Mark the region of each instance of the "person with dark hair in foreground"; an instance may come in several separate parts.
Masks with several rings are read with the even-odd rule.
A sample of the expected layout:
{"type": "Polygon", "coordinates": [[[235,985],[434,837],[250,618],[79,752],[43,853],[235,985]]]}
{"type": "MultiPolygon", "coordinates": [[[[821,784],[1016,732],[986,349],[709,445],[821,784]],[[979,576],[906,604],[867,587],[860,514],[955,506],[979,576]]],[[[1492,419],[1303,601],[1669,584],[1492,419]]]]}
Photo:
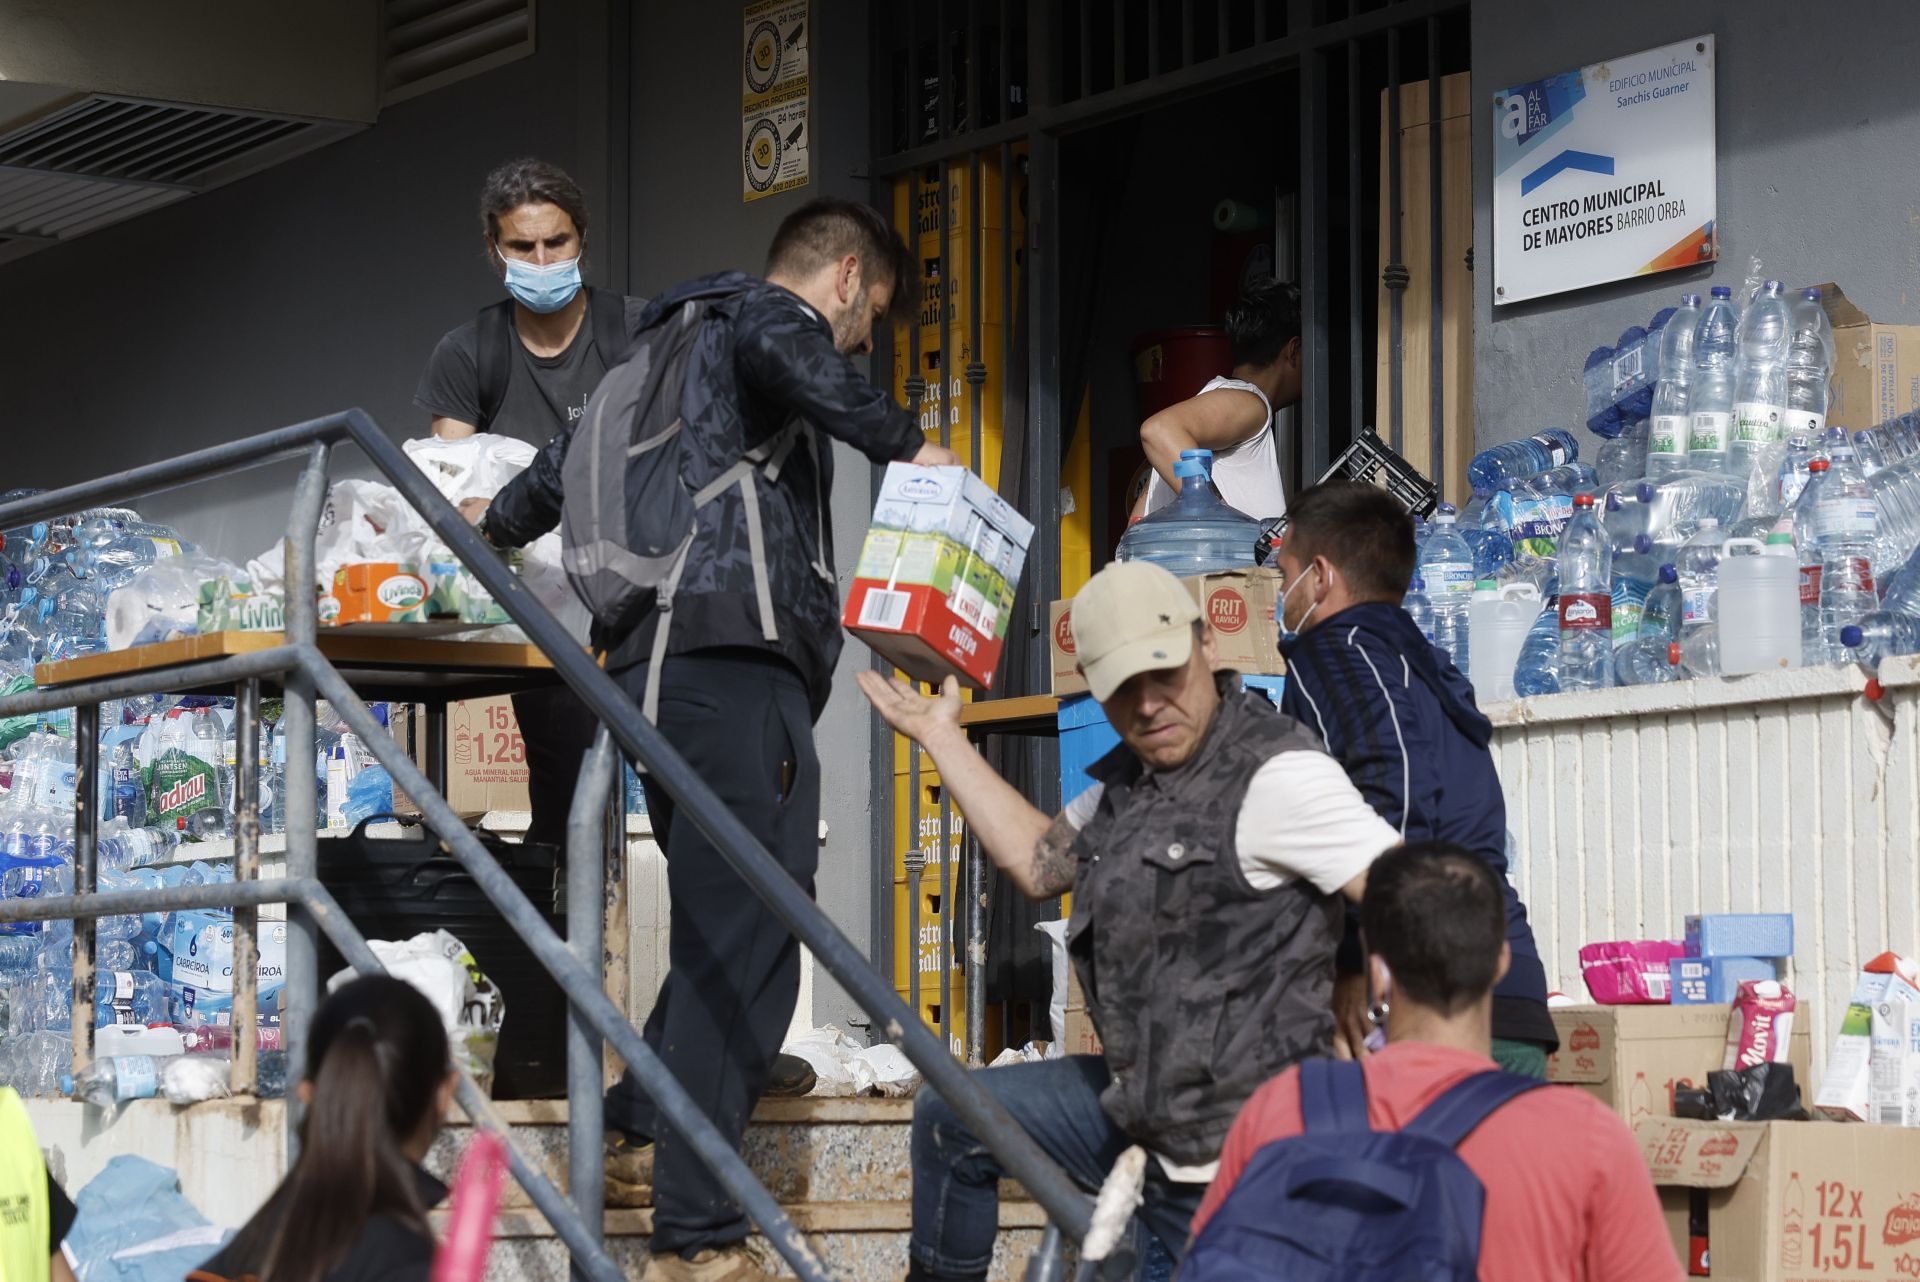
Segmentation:
{"type": "MultiPolygon", "coordinates": [[[[1411,517],[1391,495],[1372,485],[1343,481],[1317,485],[1298,496],[1279,553],[1282,598],[1277,613],[1288,672],[1281,707],[1316,732],[1373,808],[1408,841],[1439,840],[1458,843],[1486,862],[1503,880],[1511,966],[1496,990],[1493,1011],[1494,1058],[1511,1071],[1540,1078],[1558,1038],[1546,1008],[1547,982],[1524,906],[1507,879],[1505,802],[1490,749],[1491,724],[1475,705],[1472,687],[1443,651],[1430,643],[1400,606],[1414,571],[1414,549],[1411,517]]],[[[1359,953],[1350,928],[1335,992],[1336,1048],[1343,1056],[1363,1056],[1368,1028],[1359,953]]]]}
{"type": "MultiPolygon", "coordinates": [[[[653,300],[639,330],[672,322],[691,299],[705,304],[685,371],[683,484],[696,491],[792,426],[800,431],[782,463],[755,488],[758,522],[737,485],[701,507],[670,614],[653,605],[622,635],[595,628],[606,668],[636,702],[644,704],[659,629],[663,628],[656,723],[663,736],[804,890],[813,893],[819,850],[820,770],[811,728],[826,704],[843,641],[828,506],[833,480],[832,438],[850,445],[873,464],[957,465],[957,455],[925,438],[914,418],[853,361],[871,351],[873,327],[911,303],[915,262],[882,215],[856,202],[817,199],[789,214],[773,237],[763,280],[733,271],[685,282],[653,300]]],[[[737,1147],[769,1079],[799,996],[800,952],[795,938],[694,823],[677,821],[674,803],[648,775],[644,781],[655,838],[666,852],[670,897],[670,969],[644,1031],[647,1041],[724,1138],[737,1147]]],[[[749,1229],[740,1208],[683,1138],[673,1133],[629,1073],[607,1095],[609,1202],[655,1207],[647,1278],[660,1282],[746,1282],[764,1276],[742,1245],[749,1229]]],[[[495,499],[480,527],[496,545],[519,546],[554,527],[561,512],[560,469],[570,437],[562,436],[495,499]]]]}
{"type": "Polygon", "coordinates": [[[326,997],[313,1014],[309,1037],[310,1068],[296,1090],[305,1109],[298,1157],[279,1187],[221,1251],[191,1276],[281,1282],[425,1282],[430,1276],[436,1245],[426,1214],[447,1195],[447,1188],[420,1167],[450,1107],[458,1075],[450,1068],[448,1040],[439,1013],[427,998],[403,980],[377,974],[352,980],[326,997]]]}
{"type": "MultiPolygon", "coordinates": [[[[1387,1047],[1363,1061],[1368,1121],[1375,1131],[1400,1131],[1455,1085],[1496,1067],[1489,1054],[1496,988],[1511,956],[1501,880],[1481,857],[1457,845],[1428,843],[1392,849],[1371,866],[1360,910],[1369,981],[1376,1006],[1386,1012],[1387,1047]]],[[[1588,1093],[1572,1087],[1541,1086],[1510,1099],[1473,1128],[1455,1150],[1485,1189],[1478,1276],[1484,1282],[1668,1282],[1682,1277],[1656,1193],[1637,1145],[1625,1122],[1588,1093]]],[[[1288,1069],[1263,1086],[1242,1110],[1224,1144],[1219,1171],[1192,1223],[1197,1249],[1210,1222],[1234,1201],[1236,1183],[1262,1149],[1303,1134],[1299,1069],[1288,1069]]],[[[1266,1205],[1248,1209],[1270,1216],[1266,1205]]]]}
{"type": "Polygon", "coordinates": [[[1174,468],[1183,450],[1208,449],[1214,453],[1212,482],[1226,503],[1260,519],[1286,515],[1287,507],[1273,425],[1275,411],[1298,404],[1301,393],[1301,313],[1298,287],[1263,277],[1251,283],[1225,318],[1232,351],[1232,375],[1212,378],[1196,396],[1153,414],[1140,427],[1140,440],[1153,472],[1133,514],[1140,517],[1170,503],[1181,488],[1174,468]]]}

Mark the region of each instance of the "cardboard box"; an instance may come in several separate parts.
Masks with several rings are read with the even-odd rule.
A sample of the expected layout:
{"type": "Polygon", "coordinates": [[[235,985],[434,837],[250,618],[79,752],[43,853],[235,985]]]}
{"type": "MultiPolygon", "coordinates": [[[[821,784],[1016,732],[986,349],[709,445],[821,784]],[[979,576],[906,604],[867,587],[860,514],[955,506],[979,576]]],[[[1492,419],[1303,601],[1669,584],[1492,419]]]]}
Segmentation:
{"type": "Polygon", "coordinates": [[[1033,527],[985,483],[962,467],[923,468],[895,462],[886,471],[843,615],[844,626],[914,679],[937,683],[950,674],[977,690],[992,689],[1033,527]]]}
{"type": "Polygon", "coordinates": [[[1068,968],[1068,995],[1065,1010],[1065,1054],[1103,1054],[1103,1048],[1088,1012],[1078,978],[1077,969],[1070,964],[1068,968]]]}
{"type": "Polygon", "coordinates": [[[328,625],[422,622],[427,618],[428,585],[414,564],[390,562],[358,562],[342,566],[335,574],[331,591],[318,602],[318,622],[328,625]]]}
{"type": "Polygon", "coordinates": [[[1728,914],[1690,915],[1685,918],[1685,955],[1691,957],[1728,958],[1785,958],[1793,955],[1793,916],[1787,913],[1774,914],[1728,914]]]}
{"type": "Polygon", "coordinates": [[[1877,324],[1847,299],[1836,284],[1822,285],[1822,302],[1833,328],[1836,354],[1826,421],[1856,430],[1874,426],[1920,407],[1920,326],[1877,324]]]}
{"type": "Polygon", "coordinates": [[[1707,1227],[1712,1278],[1751,1282],[1889,1282],[1920,1277],[1920,1131],[1885,1127],[1841,1127],[1814,1122],[1726,1123],[1671,1119],[1642,1121],[1633,1129],[1660,1192],[1679,1258],[1687,1258],[1687,1208],[1694,1189],[1707,1190],[1707,1227]]]}
{"type": "Polygon", "coordinates": [[[1865,1121],[1869,1119],[1871,1098],[1871,1023],[1873,1006],[1885,1000],[1920,1001],[1920,986],[1916,986],[1912,964],[1889,951],[1868,962],[1859,975],[1835,1043],[1829,1055],[1824,1078],[1814,1104],[1818,1112],[1832,1120],[1865,1121]]]}
{"type": "Polygon", "coordinates": [[[1882,1125],[1920,1127],[1920,1002],[1905,1000],[1885,1000],[1874,1005],[1871,1022],[1870,1091],[1870,1121],[1882,1125]]]}
{"type": "Polygon", "coordinates": [[[471,817],[498,810],[521,811],[530,810],[526,751],[509,696],[451,704],[447,713],[447,801],[459,816],[471,817]]]}
{"type": "MultiPolygon", "coordinates": [[[[1547,1060],[1549,1081],[1579,1085],[1632,1124],[1648,1117],[1670,1117],[1673,1088],[1684,1083],[1704,1087],[1709,1073],[1721,1069],[1731,1008],[1727,1005],[1645,1006],[1582,1005],[1550,1009],[1561,1044],[1558,1052],[1547,1060]]],[[[1804,1021],[1796,1021],[1789,1043],[1789,1059],[1804,1098],[1811,1098],[1811,1050],[1804,1021]]]]}
{"type": "MultiPolygon", "coordinates": [[[[1283,675],[1286,667],[1278,651],[1278,630],[1273,618],[1278,596],[1279,575],[1277,569],[1255,568],[1190,577],[1182,580],[1216,633],[1217,669],[1233,669],[1245,674],[1283,675]]],[[[1052,693],[1058,696],[1085,693],[1088,687],[1078,671],[1078,658],[1071,630],[1071,601],[1055,601],[1049,611],[1052,693]]]]}

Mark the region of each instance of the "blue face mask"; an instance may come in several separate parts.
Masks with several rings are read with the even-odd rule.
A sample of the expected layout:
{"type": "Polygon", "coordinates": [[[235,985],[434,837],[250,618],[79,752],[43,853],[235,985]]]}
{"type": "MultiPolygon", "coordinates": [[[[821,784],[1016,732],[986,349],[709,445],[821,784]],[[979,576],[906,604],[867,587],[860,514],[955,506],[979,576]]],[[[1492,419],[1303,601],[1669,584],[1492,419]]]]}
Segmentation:
{"type": "Polygon", "coordinates": [[[582,288],[578,257],[541,266],[502,255],[495,249],[505,267],[505,286],[512,297],[533,312],[546,314],[558,311],[572,301],[582,288]]]}

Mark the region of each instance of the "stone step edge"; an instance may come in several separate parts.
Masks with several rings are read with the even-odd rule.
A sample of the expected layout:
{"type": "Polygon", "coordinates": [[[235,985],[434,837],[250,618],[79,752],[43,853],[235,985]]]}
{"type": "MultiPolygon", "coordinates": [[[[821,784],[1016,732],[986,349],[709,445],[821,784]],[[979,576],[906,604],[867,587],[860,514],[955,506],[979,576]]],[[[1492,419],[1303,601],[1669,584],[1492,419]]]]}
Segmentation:
{"type": "MultiPolygon", "coordinates": [[[[911,1228],[912,1208],[909,1201],[808,1203],[782,1207],[800,1232],[811,1234],[835,1233],[906,1232],[911,1228]]],[[[555,1237],[553,1230],[537,1212],[525,1209],[502,1209],[496,1216],[494,1236],[501,1239],[542,1239],[555,1237]]],[[[607,1237],[647,1236],[652,1232],[652,1209],[607,1209],[602,1229],[607,1237]]],[[[1036,1202],[1001,1200],[998,1224],[1001,1230],[1044,1228],[1048,1218],[1036,1202]]],[[[442,1210],[430,1215],[436,1231],[444,1231],[448,1212],[442,1210]]]]}
{"type": "MultiPolygon", "coordinates": [[[[761,1101],[753,1115],[754,1124],[853,1124],[898,1125],[911,1123],[913,1104],[912,1098],[852,1097],[807,1097],[761,1101]]],[[[568,1103],[564,1100],[514,1100],[494,1102],[493,1108],[504,1121],[513,1126],[565,1126],[568,1122],[568,1103]]],[[[464,1111],[456,1107],[449,1115],[448,1124],[456,1126],[471,1124],[464,1111]]]]}

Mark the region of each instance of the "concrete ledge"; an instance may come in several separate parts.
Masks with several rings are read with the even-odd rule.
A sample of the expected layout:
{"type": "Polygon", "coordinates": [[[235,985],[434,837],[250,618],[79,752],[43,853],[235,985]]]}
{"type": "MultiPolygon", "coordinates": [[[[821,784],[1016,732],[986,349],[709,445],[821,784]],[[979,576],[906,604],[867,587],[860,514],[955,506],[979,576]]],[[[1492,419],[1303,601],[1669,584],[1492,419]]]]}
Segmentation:
{"type": "MultiPolygon", "coordinates": [[[[1819,698],[1859,697],[1863,694],[1868,676],[1856,665],[1846,665],[1694,680],[1544,696],[1491,703],[1481,708],[1497,728],[1634,717],[1819,698]]],[[[1881,685],[1889,691],[1920,688],[1920,655],[1889,658],[1878,673],[1881,685]]]]}
{"type": "MultiPolygon", "coordinates": [[[[884,1202],[806,1203],[782,1207],[804,1233],[904,1233],[911,1228],[911,1203],[907,1201],[884,1202]]],[[[497,1215],[495,1233],[497,1238],[548,1239],[554,1236],[550,1227],[534,1212],[504,1209],[497,1215]]],[[[604,1233],[609,1237],[647,1236],[652,1232],[652,1209],[607,1209],[604,1218],[604,1233]]],[[[1000,1208],[1000,1229],[1045,1228],[1046,1214],[1035,1202],[1003,1201],[1000,1208]]],[[[443,1210],[432,1213],[435,1228],[444,1228],[448,1213],[443,1210]]]]}

